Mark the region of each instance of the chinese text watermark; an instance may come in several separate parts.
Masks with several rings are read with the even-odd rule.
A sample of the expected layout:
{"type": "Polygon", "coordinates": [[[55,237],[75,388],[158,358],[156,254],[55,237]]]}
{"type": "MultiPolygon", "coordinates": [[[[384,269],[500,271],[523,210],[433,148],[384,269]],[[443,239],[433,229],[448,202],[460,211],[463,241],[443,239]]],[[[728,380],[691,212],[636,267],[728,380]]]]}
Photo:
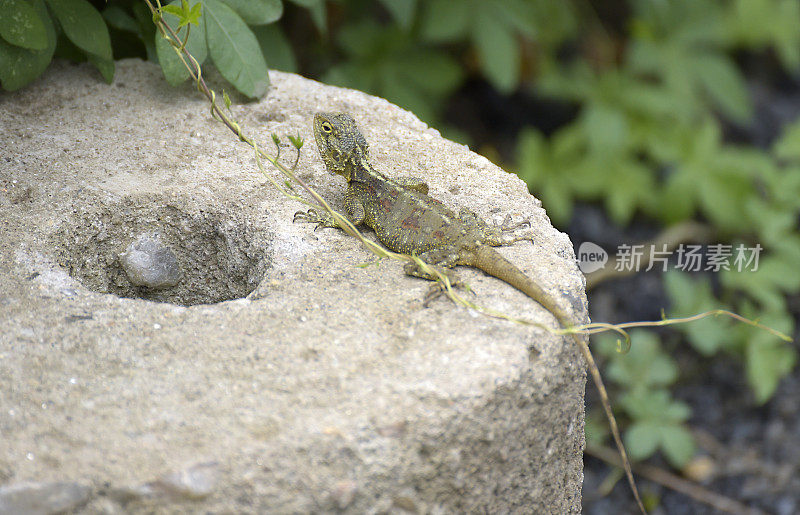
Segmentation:
{"type": "MultiPolygon", "coordinates": [[[[670,259],[674,256],[672,268],[687,272],[699,272],[703,271],[718,272],[722,270],[729,271],[757,271],[762,248],[760,244],[751,247],[743,245],[718,244],[706,245],[680,244],[677,248],[670,250],[666,244],[660,246],[643,244],[633,245],[624,244],[617,247],[614,269],[619,272],[634,272],[656,270],[667,271],[670,266],[670,259]]],[[[578,258],[582,272],[590,273],[605,267],[609,257],[607,252],[601,247],[591,242],[583,242],[578,249],[578,258]]]]}

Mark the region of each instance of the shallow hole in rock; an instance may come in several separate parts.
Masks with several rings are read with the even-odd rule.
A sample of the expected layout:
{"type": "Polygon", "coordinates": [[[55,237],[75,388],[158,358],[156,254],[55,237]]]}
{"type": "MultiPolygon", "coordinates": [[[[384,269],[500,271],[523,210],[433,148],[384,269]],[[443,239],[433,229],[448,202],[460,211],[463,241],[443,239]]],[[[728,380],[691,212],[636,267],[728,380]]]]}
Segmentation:
{"type": "Polygon", "coordinates": [[[184,305],[209,304],[245,297],[255,289],[269,265],[270,235],[240,212],[240,207],[210,206],[190,197],[143,195],[107,203],[93,199],[76,200],[74,214],[53,236],[58,261],[76,279],[91,290],[126,297],[184,305]]]}

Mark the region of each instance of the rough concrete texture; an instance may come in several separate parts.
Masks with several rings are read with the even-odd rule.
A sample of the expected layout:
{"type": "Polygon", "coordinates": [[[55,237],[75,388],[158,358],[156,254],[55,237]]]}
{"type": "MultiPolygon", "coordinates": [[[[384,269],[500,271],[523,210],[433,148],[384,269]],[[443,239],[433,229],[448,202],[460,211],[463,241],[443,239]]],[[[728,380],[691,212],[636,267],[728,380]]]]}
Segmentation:
{"type": "MultiPolygon", "coordinates": [[[[582,474],[584,364],[572,342],[544,331],[484,317],[443,299],[422,308],[427,282],[403,275],[400,263],[385,261],[362,267],[375,258],[344,232],[291,223],[294,212],[305,207],[279,194],[257,170],[252,152],[209,115],[208,107],[191,85],[170,89],[154,65],[132,60],[119,62],[114,83],[107,86],[90,66],[57,63],[35,84],[0,99],[0,485],[15,496],[21,491],[92,492],[73,509],[81,513],[158,512],[512,512],[579,512],[582,474]],[[178,285],[153,289],[129,283],[119,256],[147,234],[174,253],[181,273],[178,285]]],[[[343,110],[354,114],[370,144],[373,165],[391,176],[426,176],[432,194],[453,207],[468,206],[489,220],[501,220],[504,214],[531,218],[537,244],[522,242],[499,250],[585,318],[583,286],[568,238],[552,228],[540,204],[519,180],[382,99],[281,73],[271,73],[272,86],[265,100],[232,107],[243,127],[269,149],[272,133],[305,137],[298,174],[341,209],[343,181],[325,172],[312,139],[311,117],[318,110],[343,110]]],[[[554,320],[543,308],[506,284],[471,268],[460,272],[485,306],[554,326],[554,320]]],[[[289,164],[295,158],[288,146],[281,152],[289,164]]]]}

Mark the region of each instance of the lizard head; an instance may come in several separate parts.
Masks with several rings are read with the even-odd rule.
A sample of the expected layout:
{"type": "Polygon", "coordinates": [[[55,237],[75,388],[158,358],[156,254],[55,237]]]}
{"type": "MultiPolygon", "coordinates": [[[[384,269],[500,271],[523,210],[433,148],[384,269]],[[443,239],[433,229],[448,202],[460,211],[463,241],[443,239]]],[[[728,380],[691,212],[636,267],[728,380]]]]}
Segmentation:
{"type": "Polygon", "coordinates": [[[346,113],[317,113],[314,117],[314,134],[319,152],[329,172],[344,176],[346,180],[350,181],[352,170],[368,157],[368,146],[364,137],[359,130],[354,119],[346,113]]]}

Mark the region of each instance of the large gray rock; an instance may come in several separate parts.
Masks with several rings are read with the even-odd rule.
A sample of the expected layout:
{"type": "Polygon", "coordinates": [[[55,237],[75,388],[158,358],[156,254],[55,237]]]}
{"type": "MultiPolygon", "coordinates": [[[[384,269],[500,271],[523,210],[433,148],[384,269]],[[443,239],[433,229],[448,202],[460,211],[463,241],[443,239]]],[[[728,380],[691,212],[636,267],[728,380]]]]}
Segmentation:
{"type": "MultiPolygon", "coordinates": [[[[87,511],[365,512],[408,511],[578,512],[582,474],[584,365],[573,342],[542,330],[490,319],[441,299],[426,309],[420,304],[428,283],[402,275],[400,263],[387,261],[360,267],[375,258],[342,232],[291,223],[293,213],[305,207],[280,195],[256,169],[252,152],[216,121],[191,85],[171,89],[151,63],[120,61],[114,83],[107,86],[91,68],[56,62],[40,81],[0,101],[0,485],[61,481],[92,485],[87,511]],[[119,258],[142,237],[157,233],[159,249],[173,253],[180,274],[133,286],[119,258]]],[[[314,111],[343,110],[353,113],[371,144],[372,164],[391,176],[426,176],[432,194],[453,207],[468,206],[486,218],[531,217],[537,244],[522,242],[499,250],[584,318],[585,298],[569,240],[552,228],[542,208],[520,181],[384,100],[281,73],[271,73],[272,89],[263,101],[232,107],[246,131],[271,149],[270,133],[302,135],[306,141],[298,166],[298,174],[340,207],[344,183],[323,171],[310,129],[314,111]]],[[[509,286],[476,270],[461,271],[480,304],[553,326],[554,320],[543,308],[509,286]]],[[[284,147],[287,164],[295,156],[284,147]]]]}

